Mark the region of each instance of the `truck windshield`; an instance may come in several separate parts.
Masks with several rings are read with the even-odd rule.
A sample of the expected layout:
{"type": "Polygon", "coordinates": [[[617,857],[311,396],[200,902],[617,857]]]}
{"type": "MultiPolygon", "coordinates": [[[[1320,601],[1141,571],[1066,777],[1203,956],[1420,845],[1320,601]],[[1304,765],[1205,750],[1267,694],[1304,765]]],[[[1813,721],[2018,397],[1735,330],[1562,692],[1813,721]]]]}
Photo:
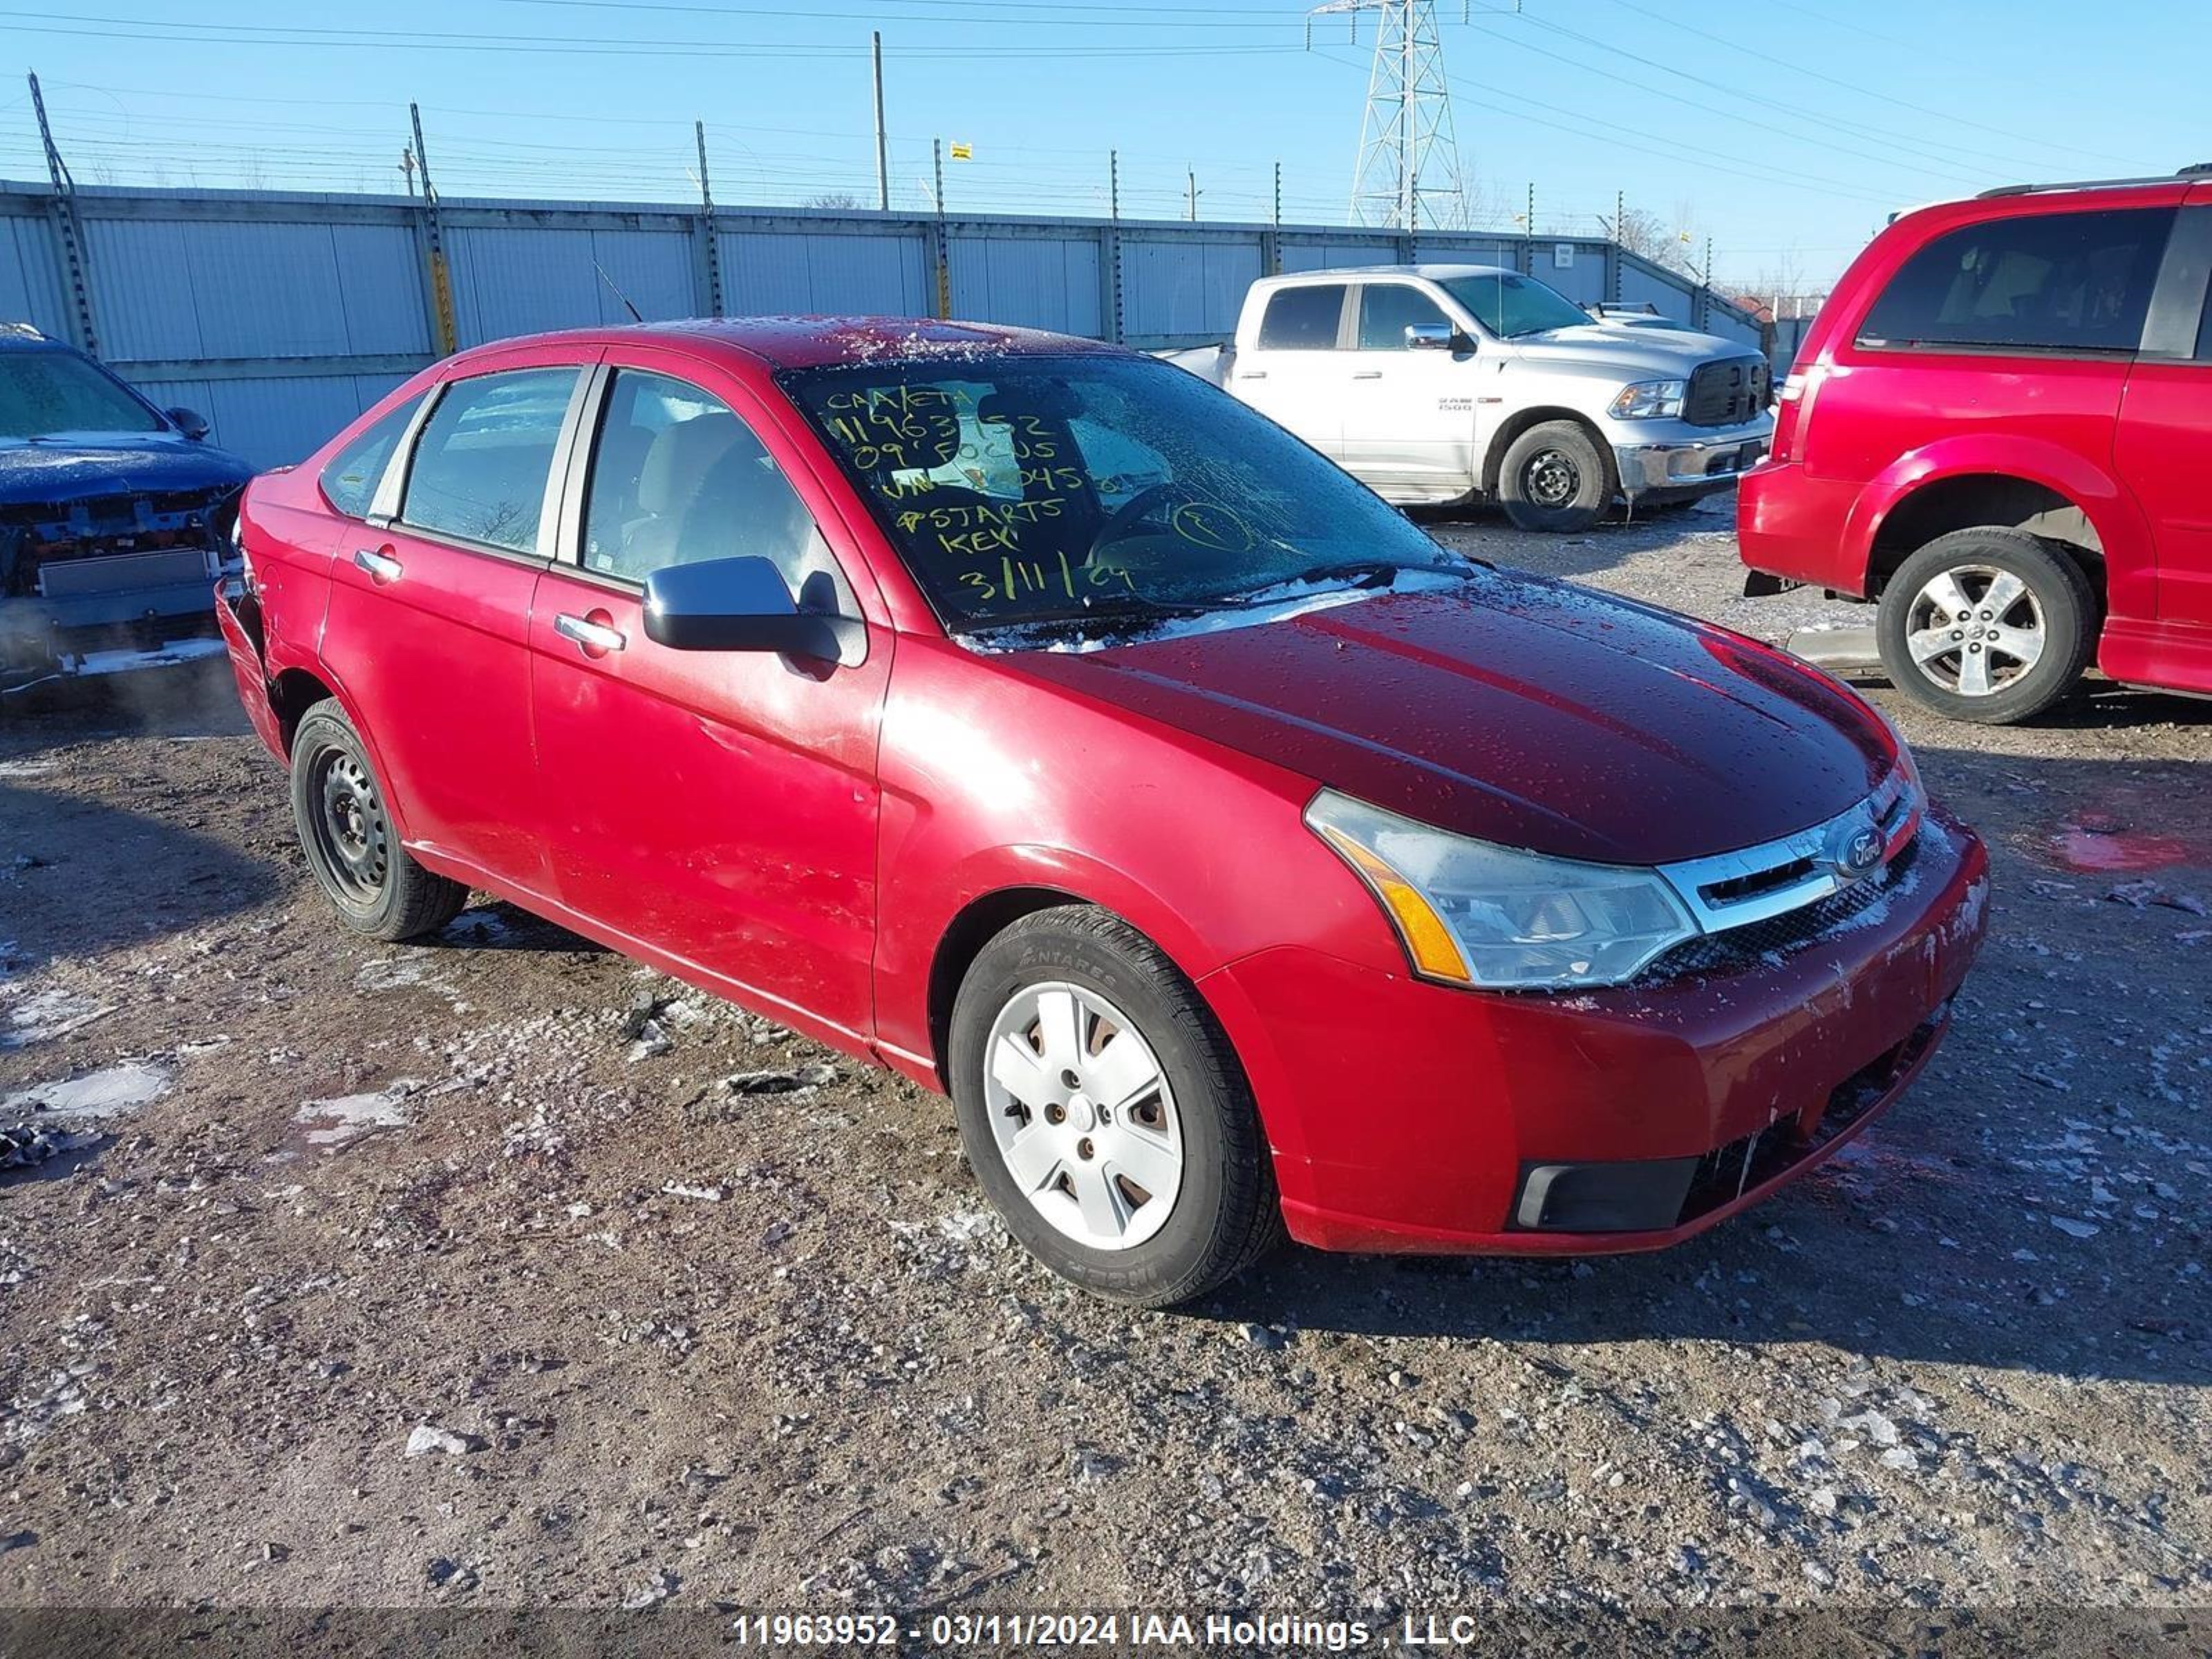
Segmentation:
{"type": "Polygon", "coordinates": [[[42,349],[0,351],[0,439],[32,439],[68,433],[144,433],[164,430],[163,423],[151,410],[94,364],[66,350],[42,349]]]}
{"type": "Polygon", "coordinates": [[[1499,271],[1443,279],[1442,286],[1487,330],[1498,337],[1510,338],[1593,322],[1589,313],[1535,278],[1517,273],[1499,271]]]}
{"type": "Polygon", "coordinates": [[[1471,576],[1476,568],[1442,548],[1366,489],[1271,422],[1180,368],[1145,359],[1100,355],[921,359],[792,373],[781,383],[820,434],[946,625],[954,633],[1043,623],[1085,623],[1103,633],[1184,615],[1296,596],[1322,585],[1381,585],[1412,569],[1471,576]]]}

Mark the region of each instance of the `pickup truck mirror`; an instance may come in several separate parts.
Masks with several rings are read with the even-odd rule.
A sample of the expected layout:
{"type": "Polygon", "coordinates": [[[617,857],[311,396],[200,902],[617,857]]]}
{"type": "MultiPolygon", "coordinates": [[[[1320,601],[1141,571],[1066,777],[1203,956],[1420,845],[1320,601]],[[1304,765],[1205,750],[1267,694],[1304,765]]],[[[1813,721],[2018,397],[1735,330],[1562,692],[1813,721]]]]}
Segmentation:
{"type": "Polygon", "coordinates": [[[668,566],[651,573],[645,582],[645,633],[653,641],[675,649],[761,652],[834,663],[840,659],[842,631],[862,625],[855,619],[800,611],[777,565],[765,557],[743,556],[668,566]]]}
{"type": "Polygon", "coordinates": [[[1474,343],[1455,328],[1444,324],[1412,324],[1404,329],[1407,349],[1455,351],[1472,349],[1474,343]]]}
{"type": "Polygon", "coordinates": [[[186,407],[178,406],[164,410],[165,417],[187,440],[197,441],[204,439],[210,430],[210,423],[203,416],[186,407]]]}

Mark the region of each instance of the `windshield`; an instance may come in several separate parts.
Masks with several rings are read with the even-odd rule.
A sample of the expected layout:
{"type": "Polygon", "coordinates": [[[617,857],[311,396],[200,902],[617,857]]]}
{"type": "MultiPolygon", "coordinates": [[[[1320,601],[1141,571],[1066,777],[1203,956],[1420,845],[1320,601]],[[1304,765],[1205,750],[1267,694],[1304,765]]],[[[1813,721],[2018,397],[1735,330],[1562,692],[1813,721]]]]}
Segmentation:
{"type": "Polygon", "coordinates": [[[1589,324],[1593,318],[1582,307],[1532,276],[1504,271],[1445,278],[1441,285],[1489,331],[1501,337],[1510,338],[1559,328],[1589,324]]]}
{"type": "Polygon", "coordinates": [[[149,408],[95,364],[69,351],[42,349],[0,352],[0,438],[30,439],[64,433],[147,433],[165,430],[162,422],[149,408]]]}
{"type": "Polygon", "coordinates": [[[1361,485],[1272,422],[1184,370],[1151,360],[1099,355],[935,360],[815,370],[787,376],[784,384],[864,498],[947,627],[955,632],[1052,622],[1127,626],[1295,595],[1320,584],[1379,586],[1413,568],[1471,574],[1474,567],[1446,551],[1361,485]]]}

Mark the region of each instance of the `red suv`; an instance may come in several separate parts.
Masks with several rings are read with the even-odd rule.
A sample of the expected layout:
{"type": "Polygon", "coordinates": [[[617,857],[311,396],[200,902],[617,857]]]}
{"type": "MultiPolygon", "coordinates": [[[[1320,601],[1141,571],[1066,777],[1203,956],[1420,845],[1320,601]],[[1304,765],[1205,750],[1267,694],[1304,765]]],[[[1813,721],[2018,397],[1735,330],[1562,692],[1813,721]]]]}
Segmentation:
{"type": "Polygon", "coordinates": [[[1778,577],[1880,602],[1877,633],[1883,661],[1898,687],[1941,714],[1994,724],[2030,718],[2066,694],[2093,660],[2114,681],[2185,691],[2212,692],[2212,169],[2198,167],[2172,179],[2013,188],[1902,216],[1859,256],[1822,310],[1783,390],[1773,451],[1741,484],[1740,540],[1752,592],[1777,591],[1778,577]]]}
{"type": "Polygon", "coordinates": [[[1281,428],[1172,366],[1075,339],[941,323],[755,320],[551,336],[467,352],[416,376],[305,465],[250,486],[241,532],[252,572],[222,611],[243,699],[261,737],[287,766],[310,867],[348,927],[389,940],[438,929],[480,888],[952,1096],[975,1172],[1015,1235],[1060,1273],[1106,1294],[1154,1304],[1194,1296],[1237,1271],[1278,1234],[1340,1249],[1555,1253],[1656,1247],[1709,1225],[1822,1158],[1899,1093],[1930,1053],[1982,934],[1987,860],[1973,835],[1925,804],[1910,755],[1881,717],[1848,690],[1778,653],[1714,628],[1453,556],[1281,428]]]}

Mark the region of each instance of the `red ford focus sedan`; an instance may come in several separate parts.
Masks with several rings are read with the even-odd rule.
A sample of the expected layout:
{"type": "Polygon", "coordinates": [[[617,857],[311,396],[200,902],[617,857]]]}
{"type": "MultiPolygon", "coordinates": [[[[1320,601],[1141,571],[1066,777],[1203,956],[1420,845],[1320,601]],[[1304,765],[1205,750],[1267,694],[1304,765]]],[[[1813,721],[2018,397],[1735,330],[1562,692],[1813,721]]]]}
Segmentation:
{"type": "Polygon", "coordinates": [[[768,319],[562,334],[465,351],[409,381],[303,466],[256,480],[241,515],[248,573],[222,607],[241,696],[262,739],[285,764],[307,860],[347,927],[383,940],[427,933],[482,889],[951,1096],[975,1175],[1018,1239],[1069,1279],[1121,1300],[1162,1305],[1205,1292],[1289,1234],[1325,1249],[1550,1254],[1656,1248],[1705,1229],[1816,1162],[1899,1096],[1936,1043],[1983,932],[1987,860],[1973,835],[1930,805],[1897,734],[1850,690],[1759,644],[1653,610],[1449,554],[1299,441],[1190,374],[1115,349],[1040,334],[951,324],[768,319]]]}

